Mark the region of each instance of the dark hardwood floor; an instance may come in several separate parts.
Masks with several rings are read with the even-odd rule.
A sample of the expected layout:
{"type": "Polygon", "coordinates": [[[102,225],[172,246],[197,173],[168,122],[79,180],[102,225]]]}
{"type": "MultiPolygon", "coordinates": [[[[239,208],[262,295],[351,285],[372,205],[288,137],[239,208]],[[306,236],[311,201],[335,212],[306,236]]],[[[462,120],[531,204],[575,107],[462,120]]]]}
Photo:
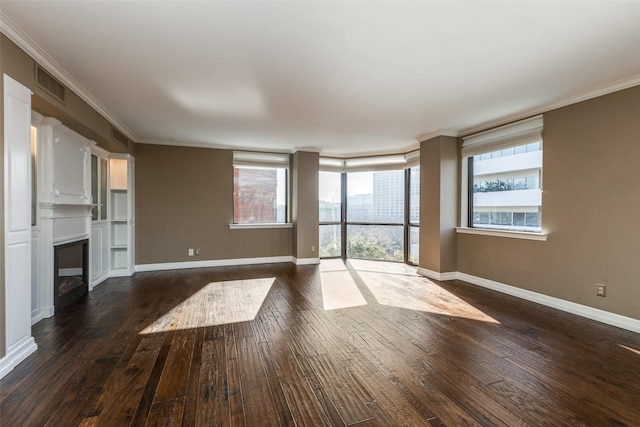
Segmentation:
{"type": "Polygon", "coordinates": [[[98,286],[88,297],[32,328],[39,349],[0,382],[0,426],[98,426],[349,425],[464,426],[469,425],[640,426],[640,335],[636,334],[459,282],[435,283],[416,275],[413,270],[401,264],[352,261],[347,269],[340,261],[329,261],[319,267],[282,264],[142,273],[131,278],[111,279],[98,286]]]}

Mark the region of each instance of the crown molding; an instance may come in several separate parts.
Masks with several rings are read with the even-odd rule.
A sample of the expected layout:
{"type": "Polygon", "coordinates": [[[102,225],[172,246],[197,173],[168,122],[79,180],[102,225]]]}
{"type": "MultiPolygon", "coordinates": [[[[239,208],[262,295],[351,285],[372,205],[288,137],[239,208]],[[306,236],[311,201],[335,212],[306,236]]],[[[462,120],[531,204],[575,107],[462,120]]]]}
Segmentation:
{"type": "Polygon", "coordinates": [[[287,154],[293,154],[296,150],[277,148],[270,148],[245,145],[233,145],[216,143],[196,142],[163,141],[159,140],[139,140],[135,142],[137,144],[170,146],[196,148],[218,149],[236,151],[248,151],[268,153],[287,154]]]}
{"type": "Polygon", "coordinates": [[[560,108],[606,95],[636,86],[640,85],[640,73],[633,76],[621,79],[608,84],[596,87],[586,92],[569,98],[565,98],[541,107],[533,108],[510,115],[504,116],[498,119],[488,121],[463,129],[458,132],[459,136],[467,136],[493,128],[541,114],[560,108]]]}
{"type": "Polygon", "coordinates": [[[417,150],[421,147],[417,142],[409,146],[394,149],[375,151],[361,151],[350,153],[339,153],[327,151],[318,148],[318,151],[309,149],[310,147],[301,148],[297,147],[291,150],[279,148],[270,148],[253,146],[220,144],[218,143],[192,142],[160,141],[161,140],[137,140],[136,144],[171,146],[197,148],[251,151],[269,153],[276,153],[280,154],[285,153],[293,154],[299,151],[317,152],[323,157],[330,157],[344,159],[386,155],[405,154],[417,150]]]}
{"type": "Polygon", "coordinates": [[[312,146],[297,146],[293,148],[292,153],[294,154],[297,152],[305,152],[320,153],[323,149],[322,147],[312,146]]]}
{"type": "Polygon", "coordinates": [[[343,159],[357,158],[378,156],[391,155],[403,155],[416,150],[419,150],[420,146],[419,142],[412,143],[413,144],[399,148],[383,150],[366,151],[350,152],[345,153],[341,152],[335,152],[322,150],[320,153],[322,157],[327,157],[343,159]]]}
{"type": "Polygon", "coordinates": [[[94,96],[85,88],[68,72],[59,64],[41,47],[23,31],[9,19],[7,15],[0,10],[0,32],[4,34],[14,43],[28,55],[70,89],[91,107],[95,110],[115,126],[131,140],[135,143],[137,138],[133,132],[113,114],[94,96]]]}
{"type": "Polygon", "coordinates": [[[460,136],[459,132],[454,130],[437,130],[439,131],[428,132],[430,133],[421,134],[416,137],[417,142],[422,142],[430,139],[442,136],[452,137],[456,137],[460,136]]]}

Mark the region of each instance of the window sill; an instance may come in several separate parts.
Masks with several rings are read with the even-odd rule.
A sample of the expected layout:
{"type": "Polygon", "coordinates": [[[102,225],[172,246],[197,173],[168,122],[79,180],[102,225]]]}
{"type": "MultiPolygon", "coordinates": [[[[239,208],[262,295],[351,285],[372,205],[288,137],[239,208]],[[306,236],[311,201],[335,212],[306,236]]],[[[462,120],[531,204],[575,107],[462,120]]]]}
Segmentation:
{"type": "Polygon", "coordinates": [[[233,224],[229,224],[229,229],[267,229],[288,228],[292,228],[294,223],[262,223],[240,224],[233,224]]]}
{"type": "Polygon", "coordinates": [[[547,241],[548,234],[544,233],[524,232],[519,231],[499,230],[476,228],[460,227],[456,227],[456,233],[482,235],[489,236],[510,238],[540,241],[547,241]]]}

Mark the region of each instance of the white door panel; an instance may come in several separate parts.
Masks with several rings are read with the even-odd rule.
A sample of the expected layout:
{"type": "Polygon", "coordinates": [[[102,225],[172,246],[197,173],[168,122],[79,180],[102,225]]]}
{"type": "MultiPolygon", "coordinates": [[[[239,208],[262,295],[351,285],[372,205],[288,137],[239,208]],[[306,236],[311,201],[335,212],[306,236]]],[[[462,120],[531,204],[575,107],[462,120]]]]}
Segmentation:
{"type": "Polygon", "coordinates": [[[32,236],[31,225],[31,148],[30,137],[31,115],[31,94],[30,90],[4,74],[4,210],[5,226],[4,230],[5,244],[5,343],[4,356],[0,361],[0,377],[37,349],[31,334],[31,240],[32,236]]]}

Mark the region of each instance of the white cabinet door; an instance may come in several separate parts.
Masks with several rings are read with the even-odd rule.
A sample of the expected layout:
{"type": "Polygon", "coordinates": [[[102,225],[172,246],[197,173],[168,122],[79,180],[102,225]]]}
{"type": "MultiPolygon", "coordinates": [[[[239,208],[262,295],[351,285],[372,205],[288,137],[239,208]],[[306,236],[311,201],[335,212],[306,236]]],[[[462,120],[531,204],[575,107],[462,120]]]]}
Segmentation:
{"type": "Polygon", "coordinates": [[[101,256],[102,276],[106,276],[109,272],[110,268],[110,246],[109,233],[110,229],[108,223],[101,228],[101,256]]]}
{"type": "Polygon", "coordinates": [[[109,222],[100,222],[92,224],[91,250],[92,276],[92,286],[98,285],[100,283],[108,277],[110,267],[109,256],[110,247],[109,244],[109,222]]]}
{"type": "Polygon", "coordinates": [[[102,259],[101,255],[102,245],[102,235],[101,226],[97,225],[92,225],[91,242],[91,279],[92,285],[95,285],[98,278],[100,278],[102,274],[102,265],[101,263],[102,259]]]}

